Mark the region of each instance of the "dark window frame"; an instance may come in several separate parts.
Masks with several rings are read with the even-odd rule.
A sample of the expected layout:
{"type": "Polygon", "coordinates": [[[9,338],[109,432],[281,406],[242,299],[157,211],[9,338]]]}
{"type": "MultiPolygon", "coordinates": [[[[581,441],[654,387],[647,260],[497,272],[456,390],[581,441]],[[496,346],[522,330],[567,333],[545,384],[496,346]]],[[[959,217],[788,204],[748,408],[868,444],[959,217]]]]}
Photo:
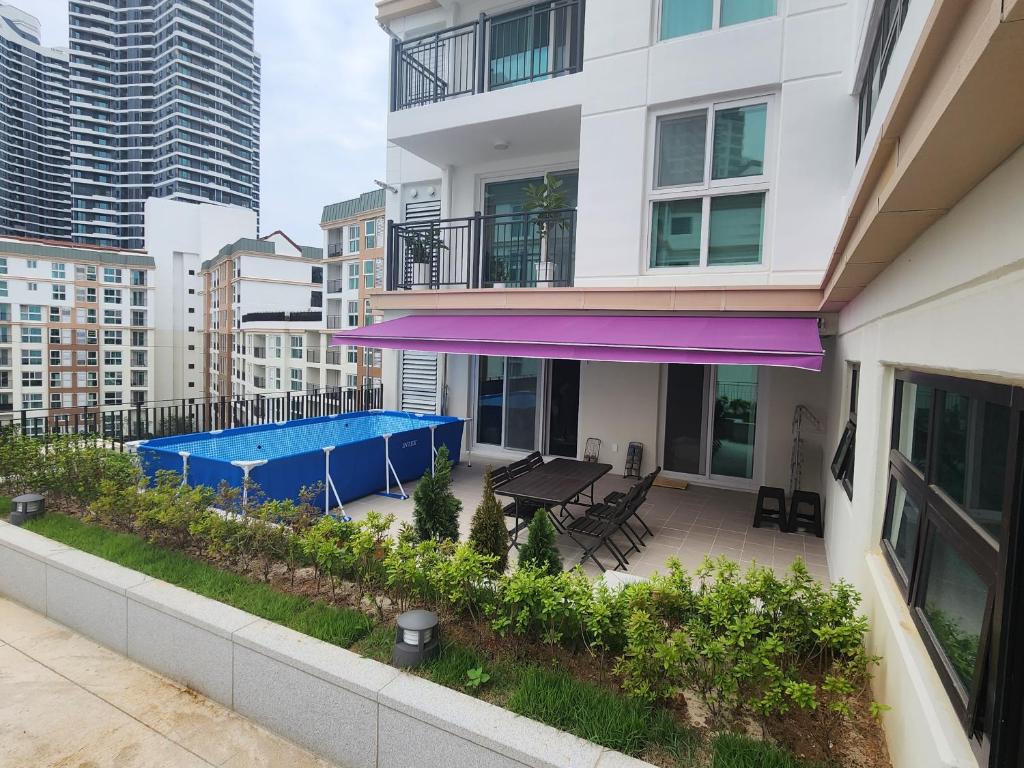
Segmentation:
{"type": "Polygon", "coordinates": [[[954,708],[982,765],[1001,765],[1000,756],[1016,755],[1015,726],[1024,716],[1024,683],[1020,674],[1008,675],[1008,667],[1024,672],[1024,663],[1014,657],[1024,636],[1024,600],[1007,586],[1024,583],[1024,489],[1024,388],[897,369],[893,392],[888,485],[881,535],[881,549],[954,708]],[[942,439],[942,417],[947,392],[1010,408],[999,541],[986,531],[936,483],[937,455],[942,439]],[[978,576],[988,589],[975,672],[969,687],[963,685],[924,614],[923,603],[927,589],[927,574],[936,543],[940,537],[978,576]],[[929,415],[927,447],[923,471],[899,450],[902,391],[906,383],[932,387],[933,397],[929,415]],[[921,512],[910,573],[905,574],[886,537],[892,518],[897,480],[921,512]]]}
{"type": "Polygon", "coordinates": [[[831,471],[833,476],[842,486],[848,498],[852,501],[855,463],[855,453],[857,418],[857,405],[859,397],[860,381],[860,364],[856,362],[850,362],[847,367],[849,386],[849,414],[847,423],[842,434],[831,464],[831,471]]]}

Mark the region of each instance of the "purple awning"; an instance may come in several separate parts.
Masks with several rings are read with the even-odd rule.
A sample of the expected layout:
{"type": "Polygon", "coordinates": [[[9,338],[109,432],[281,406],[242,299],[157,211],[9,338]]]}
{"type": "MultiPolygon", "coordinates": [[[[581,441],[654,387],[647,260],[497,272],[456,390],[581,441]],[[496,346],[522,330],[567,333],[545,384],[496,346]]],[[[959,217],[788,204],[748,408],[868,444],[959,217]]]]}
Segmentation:
{"type": "Polygon", "coordinates": [[[593,314],[559,315],[409,315],[407,316],[336,334],[331,344],[448,353],[539,358],[656,363],[729,364],[796,367],[820,372],[823,355],[815,317],[680,316],[597,315],[593,314]]]}

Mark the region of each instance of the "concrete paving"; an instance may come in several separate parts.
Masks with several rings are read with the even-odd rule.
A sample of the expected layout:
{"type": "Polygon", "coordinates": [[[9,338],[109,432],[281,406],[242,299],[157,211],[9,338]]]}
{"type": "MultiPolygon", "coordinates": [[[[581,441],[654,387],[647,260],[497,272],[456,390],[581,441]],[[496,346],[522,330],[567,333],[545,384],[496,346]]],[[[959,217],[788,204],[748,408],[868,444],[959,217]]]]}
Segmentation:
{"type": "Polygon", "coordinates": [[[220,705],[166,679],[40,615],[0,597],[0,766],[43,768],[142,768],[172,766],[176,768],[244,768],[284,766],[291,768],[330,768],[331,764],[278,737],[220,705]]]}
{"type": "MultiPolygon", "coordinates": [[[[744,566],[756,563],[784,574],[797,557],[802,558],[813,576],[827,584],[829,576],[824,540],[806,532],[784,533],[771,526],[752,528],[756,494],[691,484],[687,490],[654,486],[639,513],[655,535],[646,538],[643,550],[629,556],[628,572],[645,578],[655,571],[665,572],[665,561],[674,556],[690,571],[701,564],[706,555],[724,555],[744,566]]],[[[506,462],[474,454],[472,467],[462,464],[453,469],[453,492],[463,503],[459,531],[463,538],[468,536],[473,513],[481,498],[483,474],[489,466],[497,466],[506,462]]],[[[411,498],[404,500],[374,494],[345,505],[346,512],[359,520],[370,510],[396,515],[396,524],[412,521],[414,505],[411,498]]],[[[611,491],[628,489],[633,480],[624,479],[613,471],[597,482],[595,494],[598,500],[611,491]]],[[[567,568],[578,564],[582,549],[565,534],[558,536],[558,545],[567,568]]],[[[597,554],[608,568],[615,563],[605,551],[597,554]]],[[[589,559],[583,568],[594,576],[599,571],[589,559]]],[[[405,491],[411,496],[417,482],[405,483],[405,491]]],[[[506,504],[509,500],[499,496],[499,501],[506,504]]]]}

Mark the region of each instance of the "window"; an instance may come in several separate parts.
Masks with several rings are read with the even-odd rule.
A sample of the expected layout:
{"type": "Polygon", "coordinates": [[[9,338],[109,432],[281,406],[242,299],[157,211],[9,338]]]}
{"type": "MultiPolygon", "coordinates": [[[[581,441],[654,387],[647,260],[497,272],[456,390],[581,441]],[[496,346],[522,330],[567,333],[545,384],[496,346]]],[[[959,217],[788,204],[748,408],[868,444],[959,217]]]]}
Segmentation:
{"type": "Polygon", "coordinates": [[[123,342],[123,332],[119,330],[104,330],[103,340],[105,345],[120,346],[123,342]]]}
{"type": "Polygon", "coordinates": [[[0,274],[8,274],[8,262],[6,257],[0,257],[0,274]]]}
{"type": "Polygon", "coordinates": [[[23,349],[21,353],[21,363],[25,366],[41,366],[43,361],[42,353],[42,349],[23,349]]]}
{"type": "Polygon", "coordinates": [[[891,57],[906,17],[909,0],[884,0],[879,18],[878,26],[874,31],[867,63],[859,88],[858,125],[856,155],[859,156],[877,104],[880,91],[885,81],[891,57]]]}
{"type": "Polygon", "coordinates": [[[80,303],[95,303],[97,295],[95,288],[88,288],[78,287],[76,290],[76,301],[80,303]]]}
{"type": "Polygon", "coordinates": [[[43,340],[42,328],[38,327],[21,327],[21,343],[26,343],[41,344],[43,340]]]}
{"type": "Polygon", "coordinates": [[[349,300],[347,303],[347,327],[359,327],[359,302],[355,300],[349,300]]]}
{"type": "Polygon", "coordinates": [[[0,297],[8,297],[9,295],[8,283],[4,280],[5,281],[0,281],[0,297]]]}
{"type": "Polygon", "coordinates": [[[104,405],[122,405],[122,392],[114,390],[116,391],[110,391],[104,392],[104,405]]]}
{"type": "Polygon", "coordinates": [[[364,314],[363,325],[368,326],[373,324],[372,312],[371,307],[371,301],[368,299],[364,299],[364,314]]]}
{"type": "Polygon", "coordinates": [[[122,273],[121,269],[108,267],[105,267],[103,271],[103,281],[109,283],[121,283],[122,279],[122,273]]]}
{"type": "Polygon", "coordinates": [[[22,387],[43,387],[43,375],[41,371],[22,371],[22,387]]]}
{"type": "Polygon", "coordinates": [[[358,357],[357,348],[353,346],[348,346],[346,349],[346,358],[348,363],[355,364],[357,363],[358,357]]]}
{"type": "Polygon", "coordinates": [[[368,220],[364,222],[365,242],[366,249],[371,249],[376,247],[376,234],[377,224],[376,220],[368,220]]]}
{"type": "Polygon", "coordinates": [[[104,365],[111,366],[121,366],[123,362],[122,352],[119,350],[108,350],[104,352],[104,365]]]}
{"type": "Polygon", "coordinates": [[[123,374],[119,371],[104,371],[104,385],[110,387],[119,387],[123,386],[123,374]]]}
{"type": "Polygon", "coordinates": [[[290,369],[291,381],[291,391],[301,391],[303,388],[303,374],[301,369],[290,369]]]}
{"type": "Polygon", "coordinates": [[[133,330],[131,333],[131,346],[136,347],[142,347],[147,345],[147,331],[139,331],[133,330]]]}
{"type": "Polygon", "coordinates": [[[104,324],[109,324],[120,325],[122,321],[122,315],[121,310],[111,309],[104,309],[104,324]]]}
{"type": "Polygon", "coordinates": [[[122,304],[122,292],[118,289],[112,289],[108,288],[104,290],[104,303],[109,304],[122,304]]]}
{"type": "Polygon", "coordinates": [[[64,263],[54,262],[51,266],[51,277],[55,279],[66,279],[66,266],[64,263]]]}
{"type": "Polygon", "coordinates": [[[131,286],[145,286],[147,283],[145,270],[133,270],[130,271],[131,286]]]}
{"type": "Polygon", "coordinates": [[[359,262],[355,261],[348,264],[348,288],[351,290],[357,290],[359,287],[359,262]]]}
{"type": "Polygon", "coordinates": [[[1000,713],[985,710],[1001,697],[992,695],[992,686],[1004,686],[1005,650],[1019,644],[1019,639],[1004,637],[998,648],[993,642],[992,621],[1006,609],[999,605],[1008,569],[1020,567],[1000,552],[1015,509],[1010,489],[1022,470],[1024,459],[1017,450],[1022,433],[1022,389],[898,370],[894,392],[888,490],[881,540],[882,549],[952,702],[972,738],[986,743],[1001,720],[1000,713]]]}
{"type": "Polygon", "coordinates": [[[478,442],[501,446],[512,449],[533,450],[537,448],[537,404],[540,399],[539,395],[542,361],[531,358],[510,358],[482,356],[478,360],[476,425],[478,442]]]}
{"type": "Polygon", "coordinates": [[[23,394],[22,399],[22,409],[26,410],[42,408],[42,403],[43,401],[41,393],[33,393],[31,394],[23,394]]]}
{"type": "Polygon", "coordinates": [[[39,305],[30,305],[22,304],[20,307],[20,319],[23,321],[42,321],[42,307],[39,305]]]}
{"type": "Polygon", "coordinates": [[[831,470],[834,478],[841,483],[848,497],[852,500],[853,492],[854,464],[857,404],[859,391],[859,364],[849,362],[848,366],[849,398],[849,413],[846,425],[831,464],[831,470]]]}
{"type": "Polygon", "coordinates": [[[776,15],[776,0],[661,0],[660,38],[664,40],[768,17],[776,15]]]}
{"type": "Polygon", "coordinates": [[[652,171],[650,261],[651,268],[753,265],[762,263],[768,175],[765,166],[768,119],[768,100],[756,100],[748,102],[731,102],[659,117],[654,124],[654,167],[652,171]]]}
{"type": "Polygon", "coordinates": [[[363,262],[363,268],[364,288],[374,288],[374,260],[368,260],[363,262]]]}
{"type": "Polygon", "coordinates": [[[51,286],[52,292],[52,299],[55,300],[62,301],[67,300],[66,285],[54,284],[51,286]]]}
{"type": "Polygon", "coordinates": [[[38,261],[33,259],[29,259],[25,262],[28,269],[38,269],[38,261]]]}
{"type": "Polygon", "coordinates": [[[81,266],[76,266],[75,273],[76,280],[80,280],[90,282],[96,282],[97,278],[97,269],[95,265],[79,265],[81,266]]]}
{"type": "Polygon", "coordinates": [[[131,387],[147,387],[148,373],[144,370],[138,370],[136,371],[131,371],[130,375],[131,387]]]}
{"type": "Polygon", "coordinates": [[[353,388],[357,387],[358,381],[358,377],[354,374],[347,374],[346,377],[346,386],[349,388],[353,388]]]}
{"type": "Polygon", "coordinates": [[[38,283],[34,282],[28,282],[26,287],[28,291],[34,292],[38,291],[38,287],[39,287],[38,283]]]}
{"type": "Polygon", "coordinates": [[[348,227],[348,252],[352,254],[358,253],[360,249],[359,245],[360,229],[358,225],[352,225],[348,227]]]}
{"type": "Polygon", "coordinates": [[[294,359],[303,359],[303,338],[300,336],[291,336],[290,340],[291,358],[294,359]]]}
{"type": "Polygon", "coordinates": [[[143,326],[147,324],[146,317],[146,310],[130,310],[130,324],[133,326],[143,326]]]}

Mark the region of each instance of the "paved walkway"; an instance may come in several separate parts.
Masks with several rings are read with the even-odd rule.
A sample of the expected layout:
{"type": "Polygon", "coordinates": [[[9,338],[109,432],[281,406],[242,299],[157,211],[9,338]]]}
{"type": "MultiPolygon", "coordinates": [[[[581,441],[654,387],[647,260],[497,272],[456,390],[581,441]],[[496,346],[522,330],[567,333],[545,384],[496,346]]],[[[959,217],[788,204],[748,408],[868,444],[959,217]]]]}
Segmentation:
{"type": "Polygon", "coordinates": [[[330,768],[330,764],[261,728],[242,717],[17,604],[0,597],[0,766],[70,768],[183,768],[281,766],[292,768],[330,768]]]}

